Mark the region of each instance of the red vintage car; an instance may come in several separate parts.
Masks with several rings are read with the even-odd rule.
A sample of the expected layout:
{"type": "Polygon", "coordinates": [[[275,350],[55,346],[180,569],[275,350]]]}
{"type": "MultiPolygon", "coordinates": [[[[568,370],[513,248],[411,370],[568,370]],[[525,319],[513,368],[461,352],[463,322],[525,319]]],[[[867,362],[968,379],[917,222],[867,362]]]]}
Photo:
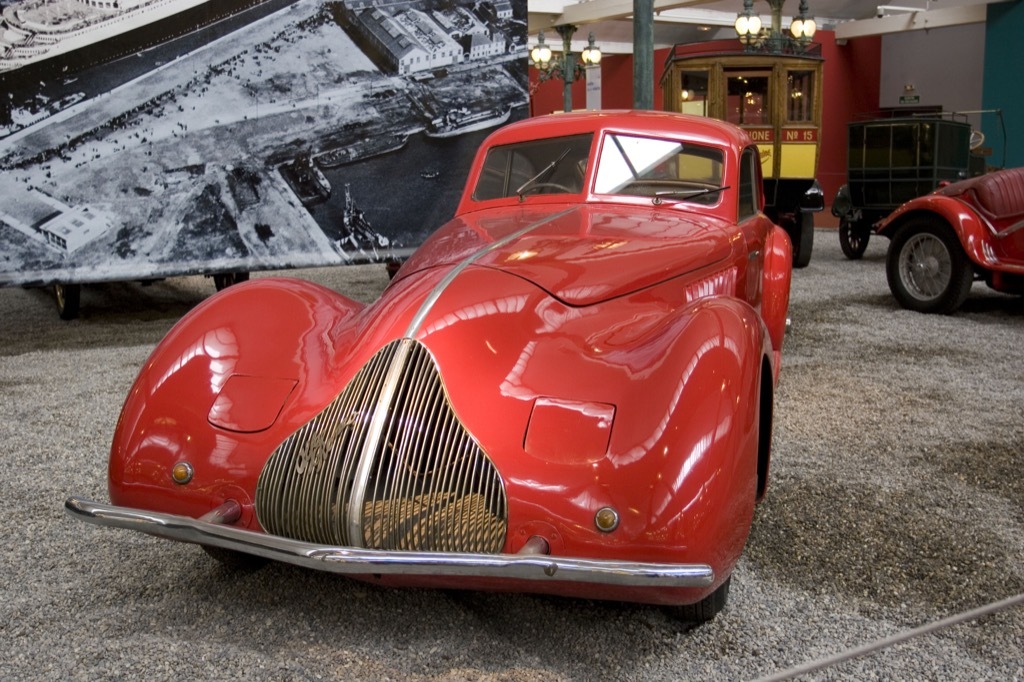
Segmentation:
{"type": "Polygon", "coordinates": [[[891,239],[887,254],[886,272],[890,289],[901,306],[912,310],[930,313],[950,313],[958,309],[966,298],[975,279],[984,280],[993,290],[1024,295],[1024,168],[1014,168],[995,172],[947,185],[927,195],[908,201],[878,224],[875,231],[891,239]]]}
{"type": "Polygon", "coordinates": [[[255,555],[389,584],[537,592],[675,606],[686,620],[708,621],[726,602],[730,574],[746,542],[755,508],[767,486],[774,392],[787,318],[791,270],[790,238],[763,215],[758,149],[740,128],[712,120],[653,111],[555,115],[511,124],[490,135],[477,154],[457,213],[405,263],[378,300],[367,307],[313,283],[268,277],[228,287],[187,314],[155,349],[131,390],[116,429],[109,462],[110,505],[71,498],[65,508],[85,521],[196,543],[223,560],[255,555]]]}

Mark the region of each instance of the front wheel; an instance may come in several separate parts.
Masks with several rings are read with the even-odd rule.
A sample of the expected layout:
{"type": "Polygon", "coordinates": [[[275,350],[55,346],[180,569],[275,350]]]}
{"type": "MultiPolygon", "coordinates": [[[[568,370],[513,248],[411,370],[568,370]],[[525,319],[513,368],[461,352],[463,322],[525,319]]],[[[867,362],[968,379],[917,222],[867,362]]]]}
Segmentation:
{"type": "Polygon", "coordinates": [[[731,575],[712,593],[697,603],[678,607],[676,613],[680,620],[698,624],[709,622],[714,619],[717,614],[723,610],[727,602],[731,580],[731,575]]]}
{"type": "Polygon", "coordinates": [[[249,280],[249,272],[230,272],[226,273],[213,274],[213,277],[216,290],[220,291],[232,285],[249,280]]]}
{"type": "Polygon", "coordinates": [[[840,244],[843,252],[846,257],[851,260],[857,260],[861,258],[865,252],[869,242],[870,237],[870,233],[869,229],[862,227],[860,223],[852,221],[844,217],[840,220],[839,233],[840,244]]]}
{"type": "Polygon", "coordinates": [[[793,226],[789,231],[792,237],[793,255],[793,268],[806,268],[810,262],[813,248],[814,230],[814,213],[798,211],[793,226]]]}
{"type": "Polygon", "coordinates": [[[80,305],[81,285],[77,284],[61,284],[59,283],[54,285],[54,292],[59,315],[60,319],[68,321],[76,319],[79,315],[80,311],[80,305]]]}
{"type": "Polygon", "coordinates": [[[956,235],[947,223],[937,220],[918,218],[907,223],[896,232],[887,252],[886,273],[891,292],[902,307],[920,312],[947,314],[956,310],[966,298],[973,282],[973,268],[956,235]]]}

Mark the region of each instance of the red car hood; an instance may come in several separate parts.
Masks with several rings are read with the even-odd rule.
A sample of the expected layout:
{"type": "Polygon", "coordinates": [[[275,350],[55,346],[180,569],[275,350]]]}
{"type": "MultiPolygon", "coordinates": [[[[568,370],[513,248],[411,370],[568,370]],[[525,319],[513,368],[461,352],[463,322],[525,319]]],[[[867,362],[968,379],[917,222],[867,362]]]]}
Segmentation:
{"type": "Polygon", "coordinates": [[[495,268],[526,279],[568,305],[585,306],[630,293],[678,275],[725,260],[733,252],[724,221],[678,209],[591,205],[573,206],[559,205],[483,211],[456,218],[435,232],[402,269],[400,276],[431,267],[455,266],[469,258],[474,266],[495,268]]]}

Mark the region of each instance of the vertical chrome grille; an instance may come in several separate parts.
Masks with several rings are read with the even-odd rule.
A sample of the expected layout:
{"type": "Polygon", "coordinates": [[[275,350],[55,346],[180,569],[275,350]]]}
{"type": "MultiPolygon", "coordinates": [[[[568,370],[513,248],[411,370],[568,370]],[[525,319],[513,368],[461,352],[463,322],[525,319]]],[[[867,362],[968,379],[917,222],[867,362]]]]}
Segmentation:
{"type": "Polygon", "coordinates": [[[503,484],[493,464],[458,420],[450,406],[435,363],[426,348],[414,340],[394,341],[377,353],[328,407],[283,442],[271,456],[260,475],[256,495],[256,510],[260,523],[268,533],[319,543],[393,550],[497,553],[503,548],[507,525],[507,510],[503,484]]]}

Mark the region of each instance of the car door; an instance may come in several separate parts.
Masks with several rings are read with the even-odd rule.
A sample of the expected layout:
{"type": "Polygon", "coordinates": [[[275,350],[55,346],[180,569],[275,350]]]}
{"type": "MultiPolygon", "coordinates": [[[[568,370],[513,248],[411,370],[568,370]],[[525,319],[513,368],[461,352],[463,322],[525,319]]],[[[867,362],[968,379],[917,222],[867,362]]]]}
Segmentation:
{"type": "Polygon", "coordinates": [[[745,275],[742,287],[744,298],[753,306],[760,307],[765,243],[770,225],[768,220],[761,210],[762,203],[760,175],[757,170],[760,163],[757,149],[752,146],[743,150],[740,158],[737,219],[738,226],[743,236],[746,247],[745,275]]]}

